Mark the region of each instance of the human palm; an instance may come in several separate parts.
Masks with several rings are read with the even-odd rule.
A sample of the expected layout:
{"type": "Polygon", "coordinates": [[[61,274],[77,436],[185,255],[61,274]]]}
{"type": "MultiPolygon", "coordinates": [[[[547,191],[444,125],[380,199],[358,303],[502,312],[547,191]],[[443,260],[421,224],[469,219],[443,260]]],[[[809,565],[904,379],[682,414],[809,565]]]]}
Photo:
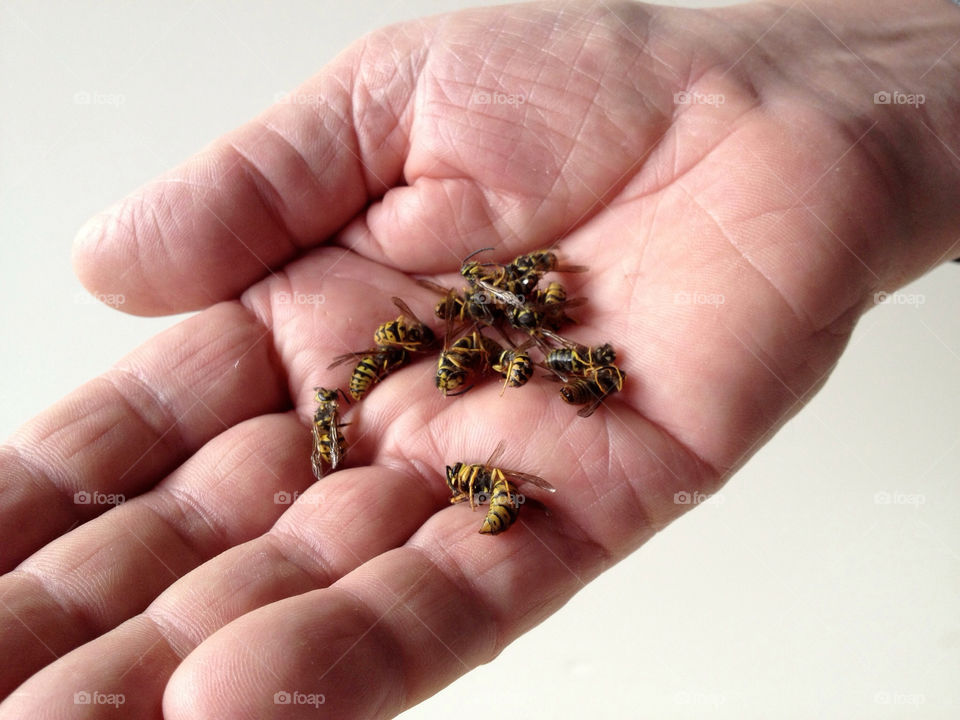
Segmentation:
{"type": "Polygon", "coordinates": [[[255,717],[316,712],[311,696],[333,717],[387,717],[435,692],[556,610],[577,590],[721,484],[825,379],[874,290],[902,282],[942,258],[943,248],[919,248],[896,268],[885,244],[903,211],[859,105],[869,104],[868,86],[848,72],[849,103],[825,104],[815,75],[801,82],[754,59],[787,37],[816,32],[810,17],[794,17],[766,36],[785,8],[761,5],[699,14],[633,4],[582,6],[545,4],[472,11],[392,28],[368,37],[279,105],[91,223],[78,241],[77,268],[91,291],[124,294],[131,311],[150,314],[205,308],[22,429],[4,456],[4,521],[56,506],[4,545],[2,582],[4,647],[23,661],[4,678],[5,694],[36,673],[0,707],[0,718],[77,713],[74,692],[122,693],[127,715],[180,717],[255,717]],[[416,276],[453,286],[462,257],[487,245],[497,261],[547,246],[590,272],[563,277],[571,295],[588,298],[569,336],[586,343],[613,342],[627,383],[587,420],[559,400],[557,386],[539,379],[502,395],[494,380],[456,398],[442,398],[433,386],[435,361],[423,358],[385,379],[348,413],[346,467],[314,483],[308,427],[315,385],[346,387],[348,368],[326,369],[334,356],[370,346],[374,327],[398,314],[389,298],[400,295],[425,319],[437,299],[415,281],[416,276]],[[503,465],[545,477],[559,490],[522,510],[515,528],[495,538],[478,535],[481,515],[447,505],[444,464],[483,461],[500,439],[507,440],[503,465]],[[117,508],[69,503],[76,491],[125,494],[117,508]],[[53,467],[40,451],[55,432],[68,450],[53,467]],[[277,692],[301,693],[306,704],[275,705],[277,692]]]}

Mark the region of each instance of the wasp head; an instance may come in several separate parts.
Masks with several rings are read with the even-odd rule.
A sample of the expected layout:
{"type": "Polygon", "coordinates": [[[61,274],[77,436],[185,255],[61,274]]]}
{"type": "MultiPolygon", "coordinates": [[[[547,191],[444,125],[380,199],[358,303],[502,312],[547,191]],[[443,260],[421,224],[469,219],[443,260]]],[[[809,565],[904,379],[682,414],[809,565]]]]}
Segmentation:
{"type": "Polygon", "coordinates": [[[612,346],[608,343],[596,347],[595,354],[595,359],[598,364],[603,365],[612,365],[616,359],[616,353],[612,346]]]}
{"type": "Polygon", "coordinates": [[[315,387],[315,402],[320,403],[331,402],[337,400],[338,396],[337,388],[332,390],[321,387],[315,387]]]}

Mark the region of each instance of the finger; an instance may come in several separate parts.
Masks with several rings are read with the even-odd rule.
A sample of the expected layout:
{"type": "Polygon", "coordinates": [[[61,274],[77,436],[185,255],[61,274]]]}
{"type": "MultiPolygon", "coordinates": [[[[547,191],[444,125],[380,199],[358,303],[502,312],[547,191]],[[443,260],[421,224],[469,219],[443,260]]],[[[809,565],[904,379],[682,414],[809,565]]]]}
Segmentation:
{"type": "MultiPolygon", "coordinates": [[[[525,508],[516,527],[497,537],[477,535],[480,517],[461,504],[435,515],[405,546],[367,562],[331,587],[293,597],[255,610],[217,631],[184,660],[171,679],[164,696],[164,716],[172,719],[268,715],[291,693],[304,700],[281,709],[286,717],[307,717],[317,712],[308,699],[323,697],[323,713],[334,718],[391,717],[428,696],[469,669],[494,657],[513,639],[544,619],[594,576],[651,536],[658,525],[679,514],[684,507],[673,502],[672,490],[682,485],[706,487],[713,481],[709,471],[653,427],[636,429],[634,466],[611,468],[610,477],[591,486],[583,472],[576,472],[549,501],[551,515],[525,508]],[[670,463],[668,473],[652,453],[670,463]]],[[[576,467],[575,456],[555,451],[547,467],[576,467]]]]}
{"type": "MultiPolygon", "coordinates": [[[[330,584],[365,561],[402,543],[438,506],[440,495],[424,491],[414,478],[397,471],[363,468],[334,473],[304,492],[266,535],[224,552],[174,583],[143,613],[93,641],[70,652],[28,680],[0,706],[0,719],[40,716],[41,712],[70,714],[74,693],[95,692],[124,696],[124,712],[131,717],[160,717],[160,703],[165,683],[183,657],[212,632],[254,608],[330,584]]],[[[116,709],[107,704],[91,710],[107,717],[116,709]]]]}
{"type": "Polygon", "coordinates": [[[87,223],[79,232],[74,249],[75,269],[86,287],[102,293],[108,287],[125,295],[124,309],[137,314],[162,314],[201,308],[219,300],[232,298],[310,245],[321,242],[363,208],[370,198],[399,181],[406,140],[399,120],[413,87],[408,68],[418,64],[410,58],[422,44],[413,33],[371,37],[354,45],[284,102],[273,106],[255,120],[230,133],[176,169],[145,186],[87,223]],[[369,45],[391,45],[377,49],[390,54],[391,75],[385,79],[379,65],[363,72],[377,74],[375,89],[358,80],[360,62],[369,45]]]}
{"type": "Polygon", "coordinates": [[[0,577],[0,656],[17,657],[17,664],[0,675],[0,699],[31,674],[71,649],[111,629],[143,609],[165,588],[201,563],[228,548],[266,532],[287,506],[274,502],[277,493],[300,492],[314,481],[306,460],[309,455],[309,433],[294,414],[258,417],[235,426],[212,440],[151,491],[118,506],[39,550],[12,572],[0,577]]]}
{"type": "Polygon", "coordinates": [[[74,526],[103,512],[113,503],[144,491],[221,430],[252,416],[284,407],[286,394],[267,331],[239,304],[223,304],[182,322],[143,345],[101,377],[91,381],[26,424],[0,448],[0,570],[6,571],[39,547],[74,526]]]}

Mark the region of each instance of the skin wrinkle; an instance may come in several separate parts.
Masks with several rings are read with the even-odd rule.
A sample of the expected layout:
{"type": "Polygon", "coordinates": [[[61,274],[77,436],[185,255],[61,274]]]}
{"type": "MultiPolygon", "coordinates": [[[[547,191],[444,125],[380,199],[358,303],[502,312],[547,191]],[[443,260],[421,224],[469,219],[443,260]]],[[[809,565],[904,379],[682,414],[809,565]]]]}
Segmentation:
{"type": "MultiPolygon", "coordinates": [[[[230,146],[241,155],[249,166],[251,173],[255,173],[251,178],[260,189],[262,183],[264,199],[271,204],[266,208],[298,250],[303,251],[310,237],[303,237],[293,232],[289,220],[291,203],[286,201],[273,182],[268,179],[266,175],[236,143],[231,142],[230,146]]],[[[291,157],[297,160],[309,180],[309,184],[299,194],[291,199],[295,201],[302,198],[313,189],[319,197],[323,191],[318,177],[311,167],[304,153],[273,124],[267,120],[258,119],[253,121],[264,130],[264,134],[277,138],[290,151],[291,157]]]]}
{"type": "MultiPolygon", "coordinates": [[[[148,623],[154,628],[158,636],[157,641],[163,643],[171,654],[181,661],[210,634],[202,634],[203,630],[191,636],[180,624],[185,618],[189,617],[188,613],[178,614],[168,613],[156,607],[154,602],[142,613],[132,618],[130,622],[138,622],[142,619],[148,623]]],[[[150,646],[148,652],[152,652],[156,643],[150,646]]]]}
{"type": "MultiPolygon", "coordinates": [[[[388,178],[382,179],[373,172],[372,167],[379,166],[373,159],[376,146],[368,147],[367,138],[361,138],[358,128],[369,127],[361,122],[371,103],[363,103],[363,93],[369,93],[366,82],[370,64],[366,57],[371,42],[381,38],[376,33],[360,41],[357,60],[350,75],[349,87],[344,86],[344,97],[348,99],[350,122],[345,126],[352,135],[354,152],[366,181],[369,197],[381,197],[391,186],[396,174],[392,172],[388,178]]],[[[403,89],[407,96],[406,104],[412,94],[409,86],[403,89]]],[[[384,104],[377,102],[377,108],[384,108],[384,104]]],[[[398,119],[393,113],[394,128],[398,119]]],[[[390,132],[386,131],[382,135],[389,136],[390,132]]]]}
{"type": "MultiPolygon", "coordinates": [[[[270,530],[262,538],[271,552],[280,558],[283,563],[310,579],[311,588],[324,589],[333,585],[341,575],[330,558],[323,543],[309,542],[310,538],[304,534],[295,532],[295,526],[281,517],[270,530]]],[[[260,544],[258,539],[255,543],[260,544]]]]}
{"type": "MultiPolygon", "coordinates": [[[[162,442],[167,446],[174,458],[180,454],[173,451],[178,447],[191,446],[180,427],[179,418],[169,401],[158,388],[152,386],[148,381],[137,369],[135,364],[121,361],[100,377],[111,385],[130,413],[152,432],[157,440],[150,445],[154,448],[157,442],[162,442]],[[147,413],[131,400],[131,396],[120,388],[125,379],[145,394],[153,403],[153,409],[159,410],[163,420],[158,424],[150,421],[147,413]]],[[[136,461],[130,470],[143,459],[144,455],[136,461]]]]}
{"type": "Polygon", "coordinates": [[[504,640],[505,636],[502,619],[498,617],[491,606],[484,602],[479,591],[482,576],[476,578],[476,582],[471,582],[458,561],[453,556],[448,547],[442,543],[420,544],[421,540],[414,535],[402,548],[411,551],[430,567],[425,576],[432,570],[438,572],[449,585],[453,586],[465,602],[458,601],[457,605],[464,609],[461,616],[471,618],[472,626],[493,629],[488,635],[489,640],[481,640],[477,646],[489,648],[489,654],[480,656],[491,660],[498,656],[508,642],[504,640]],[[446,562],[438,561],[438,557],[446,562]]]}
{"type": "MultiPolygon", "coordinates": [[[[191,277],[195,268],[191,267],[187,273],[178,261],[179,249],[172,245],[154,209],[158,204],[166,208],[168,217],[176,216],[166,194],[166,187],[161,185],[158,192],[152,193],[148,201],[147,193],[137,194],[136,206],[131,202],[125,200],[121,206],[121,214],[129,214],[129,221],[122,224],[129,228],[130,238],[128,245],[133,247],[135,257],[123,272],[124,276],[136,267],[137,281],[148,285],[156,297],[163,297],[167,291],[146,268],[157,261],[154,255],[160,255],[165,263],[183,279],[191,277]],[[149,243],[139,218],[145,218],[148,213],[153,219],[154,223],[161,232],[149,243]]],[[[173,305],[166,304],[162,312],[153,314],[167,314],[176,310],[173,305]]],[[[213,301],[212,295],[206,288],[202,288],[209,303],[213,301]]]]}
{"type": "MultiPolygon", "coordinates": [[[[196,553],[202,560],[213,556],[232,546],[232,539],[224,527],[225,523],[215,521],[213,513],[206,511],[195,495],[182,487],[174,486],[161,488],[156,500],[144,504],[166,526],[182,540],[193,544],[196,553]],[[206,530],[207,537],[200,537],[194,520],[198,520],[206,530]],[[178,516],[177,520],[167,517],[171,508],[178,516]],[[206,551],[207,546],[213,546],[213,552],[206,551]],[[168,505],[166,509],[160,509],[164,505],[168,505]],[[189,532],[185,529],[189,525],[189,532]]],[[[213,487],[219,486],[224,480],[220,477],[213,487]]]]}
{"type": "MultiPolygon", "coordinates": [[[[218,552],[204,552],[204,538],[194,537],[177,523],[168,518],[165,513],[158,509],[156,499],[149,502],[145,501],[136,506],[139,511],[140,507],[150,513],[167,534],[167,538],[175,539],[184,550],[190,554],[187,565],[191,569],[198,566],[211,557],[215,556],[218,552]]],[[[157,561],[165,572],[169,572],[175,582],[182,577],[172,569],[144,542],[139,533],[135,532],[128,523],[124,522],[123,526],[148,552],[153,560],[157,561]]],[[[179,505],[174,497],[170,496],[174,508],[184,520],[189,516],[183,506],[179,505]]],[[[213,540],[222,541],[221,533],[214,531],[213,540]]],[[[121,516],[122,521],[128,520],[121,516]]],[[[104,632],[111,628],[107,627],[104,632]]]]}
{"type": "MultiPolygon", "coordinates": [[[[31,462],[40,458],[38,454],[27,454],[15,445],[8,443],[0,446],[0,458],[6,473],[8,469],[6,464],[8,459],[20,466],[28,481],[43,492],[50,489],[52,498],[60,501],[60,509],[64,511],[71,516],[76,512],[76,504],[73,500],[63,489],[67,484],[63,475],[60,479],[63,487],[55,482],[51,473],[46,472],[42,464],[31,462]]],[[[18,482],[23,479],[23,475],[17,476],[16,468],[11,468],[8,477],[16,477],[18,482]]],[[[43,504],[48,505],[51,499],[45,499],[43,504]]],[[[75,520],[74,525],[81,521],[75,520]]]]}
{"type": "MultiPolygon", "coordinates": [[[[71,638],[75,634],[84,637],[95,637],[104,631],[103,624],[96,607],[74,602],[69,599],[69,593],[65,594],[55,592],[55,583],[51,582],[44,573],[25,564],[6,575],[21,582],[25,579],[32,584],[30,595],[30,603],[32,607],[42,606],[48,602],[53,604],[60,609],[57,619],[58,623],[54,628],[55,632],[53,638],[44,632],[47,637],[39,641],[47,651],[53,652],[48,646],[53,639],[71,638]],[[80,631],[76,633],[68,632],[68,628],[80,631]]],[[[30,627],[31,638],[36,639],[30,627]]]]}
{"type": "MultiPolygon", "coordinates": [[[[86,518],[86,513],[82,513],[79,506],[74,502],[73,495],[77,487],[73,481],[73,476],[61,471],[66,464],[65,458],[57,454],[56,446],[43,448],[47,435],[38,442],[31,442],[27,445],[21,445],[16,435],[2,447],[13,454],[14,458],[33,480],[34,484],[52,488],[54,496],[62,500],[61,504],[75,522],[83,522],[86,518]],[[47,481],[41,484],[40,479],[47,481]]],[[[57,433],[66,428],[56,428],[57,433]]]]}
{"type": "MultiPolygon", "coordinates": [[[[409,690],[410,680],[406,670],[407,663],[394,660],[408,654],[403,651],[403,645],[391,628],[388,629],[382,621],[395,608],[391,607],[384,615],[377,617],[372,609],[360,599],[359,595],[338,585],[333,585],[325,590],[341,594],[353,602],[354,610],[366,613],[368,620],[372,620],[367,629],[342,657],[336,659],[318,679],[318,683],[338,665],[344,657],[348,656],[350,651],[359,644],[371,633],[375,633],[377,641],[375,645],[387,662],[381,664],[394,669],[394,675],[400,680],[394,683],[384,682],[377,683],[384,688],[394,688],[399,690],[400,702],[396,707],[406,707],[410,694],[409,690]]],[[[381,693],[380,703],[374,716],[381,716],[381,710],[386,707],[391,693],[387,690],[381,693]]],[[[329,645],[335,644],[336,635],[329,645]]],[[[350,635],[343,635],[345,639],[350,635]]]]}
{"type": "Polygon", "coordinates": [[[776,284],[775,280],[762,270],[736,241],[731,233],[727,231],[722,222],[698,202],[692,194],[681,187],[693,203],[711,222],[718,231],[720,235],[750,269],[760,276],[773,291],[777,297],[791,313],[795,320],[809,333],[815,332],[816,325],[812,319],[792,304],[780,287],[776,284]]]}

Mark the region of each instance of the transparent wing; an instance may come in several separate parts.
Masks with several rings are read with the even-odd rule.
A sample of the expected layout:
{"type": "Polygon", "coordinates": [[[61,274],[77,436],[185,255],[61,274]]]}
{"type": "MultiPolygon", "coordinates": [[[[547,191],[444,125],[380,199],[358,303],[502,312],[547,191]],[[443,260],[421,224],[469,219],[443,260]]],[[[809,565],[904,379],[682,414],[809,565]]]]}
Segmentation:
{"type": "Polygon", "coordinates": [[[404,316],[418,324],[423,325],[423,323],[402,299],[395,296],[391,298],[393,302],[400,310],[404,316]]]}
{"type": "Polygon", "coordinates": [[[491,454],[488,460],[486,461],[485,466],[490,467],[496,467],[496,465],[499,461],[505,449],[505,442],[502,438],[491,454]]]}
{"type": "Polygon", "coordinates": [[[376,347],[370,349],[346,353],[333,358],[333,362],[326,369],[332,369],[349,361],[368,356],[381,354],[382,350],[376,347]]]}
{"type": "Polygon", "coordinates": [[[549,492],[556,492],[556,488],[541,477],[513,470],[502,470],[505,478],[515,484],[529,483],[549,492]]]}
{"type": "Polygon", "coordinates": [[[328,430],[331,440],[331,448],[330,452],[331,458],[331,470],[335,470],[339,464],[342,458],[340,447],[340,432],[336,422],[336,414],[333,414],[330,420],[330,424],[328,430]]]}
{"type": "Polygon", "coordinates": [[[524,308],[525,306],[522,300],[512,292],[499,288],[485,280],[479,279],[476,283],[491,295],[503,303],[519,308],[524,308]]]}
{"type": "Polygon", "coordinates": [[[324,476],[323,472],[322,457],[320,450],[320,437],[318,428],[315,423],[312,428],[313,442],[313,450],[311,456],[311,465],[313,473],[317,480],[321,480],[324,476]]]}

